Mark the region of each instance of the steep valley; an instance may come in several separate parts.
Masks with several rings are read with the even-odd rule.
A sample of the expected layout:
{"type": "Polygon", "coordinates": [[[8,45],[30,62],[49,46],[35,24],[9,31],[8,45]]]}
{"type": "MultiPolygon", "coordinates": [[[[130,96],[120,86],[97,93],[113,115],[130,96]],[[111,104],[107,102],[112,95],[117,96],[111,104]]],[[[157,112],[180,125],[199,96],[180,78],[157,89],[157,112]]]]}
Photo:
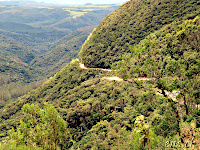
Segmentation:
{"type": "MultiPolygon", "coordinates": [[[[31,61],[27,63],[21,61],[21,66],[25,63],[34,68],[26,67],[28,74],[35,75],[30,71],[41,73],[50,78],[40,86],[10,103],[0,106],[0,149],[36,149],[40,150],[45,149],[79,149],[83,150],[90,149],[103,149],[107,150],[114,149],[188,149],[200,149],[200,112],[199,108],[200,102],[200,44],[200,0],[130,0],[104,18],[98,26],[88,26],[74,31],[59,40],[50,46],[50,51],[38,57],[34,57],[31,61]],[[52,118],[55,114],[59,114],[59,116],[52,118]]],[[[63,26],[64,20],[52,26],[56,27],[63,26]]]]}

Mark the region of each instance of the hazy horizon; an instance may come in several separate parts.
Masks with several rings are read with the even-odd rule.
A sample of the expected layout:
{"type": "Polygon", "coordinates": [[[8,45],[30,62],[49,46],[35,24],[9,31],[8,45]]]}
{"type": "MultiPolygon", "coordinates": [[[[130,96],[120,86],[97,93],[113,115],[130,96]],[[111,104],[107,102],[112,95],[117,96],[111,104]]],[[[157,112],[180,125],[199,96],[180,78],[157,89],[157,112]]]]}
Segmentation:
{"type": "Polygon", "coordinates": [[[82,5],[87,3],[98,4],[105,4],[120,3],[124,3],[129,0],[108,0],[110,1],[106,0],[86,0],[88,1],[84,0],[55,0],[57,1],[53,0],[36,0],[34,1],[41,2],[56,4],[60,4],[75,5],[82,5]]]}
{"type": "MultiPolygon", "coordinates": [[[[110,1],[106,0],[86,0],[88,1],[84,0],[55,0],[57,1],[53,0],[30,0],[28,1],[33,1],[41,3],[43,2],[46,3],[55,4],[70,5],[83,5],[87,3],[98,4],[109,4],[120,3],[124,3],[128,1],[129,0],[108,0],[110,1]]],[[[1,1],[27,1],[25,0],[0,0],[1,1]]]]}

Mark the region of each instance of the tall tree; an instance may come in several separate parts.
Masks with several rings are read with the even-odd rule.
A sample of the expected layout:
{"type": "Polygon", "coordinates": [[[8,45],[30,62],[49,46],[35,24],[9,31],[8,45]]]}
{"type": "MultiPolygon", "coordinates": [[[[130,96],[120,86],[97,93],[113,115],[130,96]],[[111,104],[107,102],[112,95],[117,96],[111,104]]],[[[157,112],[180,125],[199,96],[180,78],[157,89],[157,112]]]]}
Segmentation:
{"type": "Polygon", "coordinates": [[[46,103],[44,103],[44,109],[40,109],[38,105],[31,104],[33,105],[28,104],[24,105],[22,109],[26,116],[27,120],[25,122],[21,120],[21,124],[20,125],[15,132],[14,127],[11,131],[10,129],[10,136],[13,140],[17,141],[18,144],[25,144],[28,146],[34,147],[35,146],[40,147],[47,150],[64,149],[68,148],[72,145],[73,141],[72,140],[71,135],[67,129],[66,124],[66,122],[61,118],[56,110],[53,106],[46,103]]]}

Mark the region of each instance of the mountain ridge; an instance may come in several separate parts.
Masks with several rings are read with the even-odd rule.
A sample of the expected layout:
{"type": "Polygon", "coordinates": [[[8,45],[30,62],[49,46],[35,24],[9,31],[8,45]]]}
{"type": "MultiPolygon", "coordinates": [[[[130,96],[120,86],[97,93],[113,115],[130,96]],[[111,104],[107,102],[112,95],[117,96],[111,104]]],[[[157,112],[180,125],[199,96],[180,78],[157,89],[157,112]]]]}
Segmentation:
{"type": "Polygon", "coordinates": [[[87,66],[92,65],[91,68],[97,67],[102,68],[109,68],[112,63],[119,60],[118,57],[126,53],[130,53],[129,46],[136,44],[146,36],[154,31],[160,29],[164,25],[168,24],[176,20],[182,20],[194,18],[199,14],[199,9],[200,1],[191,1],[187,2],[182,0],[180,1],[175,0],[171,1],[143,1],[143,0],[139,2],[135,0],[131,0],[118,9],[114,12],[107,16],[93,32],[89,39],[85,42],[79,54],[81,61],[87,66]]]}
{"type": "MultiPolygon", "coordinates": [[[[36,104],[43,108],[43,102],[47,102],[53,105],[65,121],[74,141],[76,141],[70,149],[157,149],[174,148],[169,141],[178,141],[181,149],[192,138],[195,142],[198,149],[200,142],[200,135],[199,131],[200,123],[200,115],[199,111],[194,104],[199,104],[199,83],[199,67],[200,65],[198,44],[199,26],[198,7],[192,8],[196,1],[192,1],[187,5],[191,10],[190,18],[192,15],[192,20],[174,19],[168,17],[174,21],[169,24],[164,25],[166,20],[162,20],[160,29],[154,32],[150,33],[129,49],[130,53],[122,56],[116,63],[112,65],[113,74],[123,78],[123,82],[113,81],[108,80],[108,76],[113,76],[110,72],[105,70],[109,66],[99,65],[98,57],[101,53],[96,50],[97,56],[92,52],[85,50],[80,52],[81,57],[73,61],[58,72],[40,87],[19,98],[18,100],[0,109],[0,130],[2,139],[8,135],[7,130],[18,127],[20,119],[26,120],[21,111],[22,106],[27,103],[36,104]],[[179,91],[175,101],[167,95],[166,91],[175,91],[179,91]],[[156,80],[138,80],[131,82],[127,79],[134,79],[142,76],[150,78],[156,78],[156,80]],[[93,61],[83,58],[84,52],[86,52],[87,57],[93,61]],[[86,65],[81,67],[80,63],[86,65]],[[103,70],[98,68],[104,68],[103,70]]],[[[94,47],[98,46],[98,40],[95,39],[93,34],[100,33],[101,23],[88,38],[82,48],[84,48],[91,44],[94,47]]],[[[128,2],[115,12],[122,11],[127,11],[126,7],[133,7],[131,3],[135,0],[128,2]]],[[[170,4],[169,0],[163,0],[160,5],[156,3],[158,7],[163,3],[170,4]]],[[[137,5],[144,5],[143,1],[137,1],[137,5]]],[[[115,39],[111,39],[113,46],[115,45],[115,39]]],[[[94,36],[97,36],[102,37],[101,33],[94,36]]],[[[100,39],[106,41],[107,37],[100,39]]],[[[183,14],[175,13],[174,16],[183,14]]],[[[149,4],[152,1],[144,1],[149,4]]],[[[127,26],[121,26],[128,30],[127,26]]],[[[101,62],[107,62],[106,58],[101,62]]],[[[124,15],[118,13],[113,15],[124,15]]],[[[124,38],[122,42],[127,42],[124,38]]],[[[122,23],[123,19],[119,18],[122,23]]],[[[173,1],[174,3],[179,1],[173,1]]]]}

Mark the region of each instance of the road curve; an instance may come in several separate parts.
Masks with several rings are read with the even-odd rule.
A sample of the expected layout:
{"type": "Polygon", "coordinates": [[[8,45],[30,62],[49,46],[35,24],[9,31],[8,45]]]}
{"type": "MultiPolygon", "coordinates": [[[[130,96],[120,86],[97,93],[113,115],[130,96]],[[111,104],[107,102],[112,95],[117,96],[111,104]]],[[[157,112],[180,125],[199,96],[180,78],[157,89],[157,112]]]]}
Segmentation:
{"type": "MultiPolygon", "coordinates": [[[[84,64],[80,63],[80,68],[85,69],[97,69],[110,72],[111,71],[113,71],[111,69],[97,68],[87,68],[84,64]]],[[[114,77],[103,77],[104,79],[113,80],[119,81],[123,81],[123,79],[116,76],[112,76],[114,77]]],[[[135,78],[134,80],[142,81],[143,79],[143,81],[148,80],[154,80],[157,78],[144,78],[140,77],[142,78],[135,78]]]]}

